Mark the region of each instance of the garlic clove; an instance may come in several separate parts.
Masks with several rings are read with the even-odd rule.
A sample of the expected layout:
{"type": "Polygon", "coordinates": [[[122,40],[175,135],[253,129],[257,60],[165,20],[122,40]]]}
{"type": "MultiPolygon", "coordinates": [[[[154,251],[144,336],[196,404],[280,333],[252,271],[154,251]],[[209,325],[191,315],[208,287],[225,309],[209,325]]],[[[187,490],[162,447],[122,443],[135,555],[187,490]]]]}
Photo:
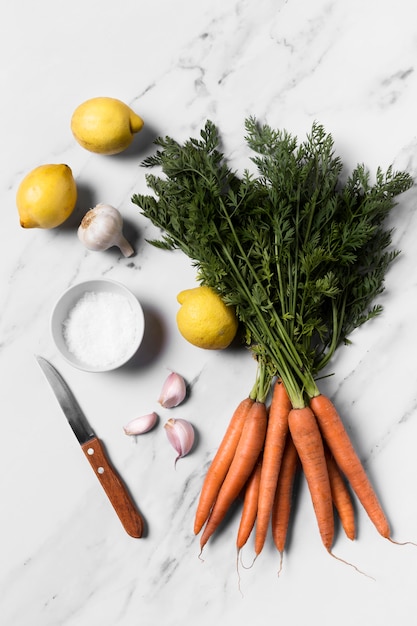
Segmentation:
{"type": "Polygon", "coordinates": [[[104,251],[116,245],[125,257],[129,257],[134,254],[134,250],[122,233],[123,223],[123,219],[119,211],[110,205],[100,203],[86,213],[83,218],[78,229],[77,234],[79,239],[87,249],[94,251],[104,251]]]}
{"type": "Polygon", "coordinates": [[[172,408],[177,406],[185,399],[186,393],[186,384],[184,378],[173,371],[164,382],[158,402],[165,408],[172,408]]]}
{"type": "Polygon", "coordinates": [[[123,427],[124,431],[126,435],[138,435],[143,434],[151,430],[155,425],[158,418],[157,413],[153,412],[148,414],[135,418],[123,427]]]}
{"type": "Polygon", "coordinates": [[[170,418],[165,424],[164,426],[169,441],[178,454],[175,460],[175,466],[179,459],[187,455],[191,450],[194,444],[195,436],[195,432],[191,423],[186,420],[170,418]]]}

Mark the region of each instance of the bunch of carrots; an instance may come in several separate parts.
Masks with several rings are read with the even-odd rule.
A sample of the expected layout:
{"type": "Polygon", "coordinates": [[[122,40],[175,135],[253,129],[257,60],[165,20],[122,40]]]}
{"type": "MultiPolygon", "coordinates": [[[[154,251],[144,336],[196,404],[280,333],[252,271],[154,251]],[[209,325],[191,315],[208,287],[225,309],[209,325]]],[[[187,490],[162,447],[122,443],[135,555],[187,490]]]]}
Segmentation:
{"type": "Polygon", "coordinates": [[[409,173],[377,170],[374,183],[364,165],[357,165],[349,177],[342,176],[342,162],[334,153],[333,138],[316,122],[303,143],[284,130],[276,130],[249,117],[245,122],[247,144],[254,154],[251,160],[257,167],[257,176],[246,171],[242,177],[232,170],[220,148],[220,138],[216,126],[208,120],[198,139],[192,138],[182,145],[170,137],[156,139],[159,150],[142,164],[147,167],[161,167],[164,176],[147,175],[147,182],[154,194],[133,196],[145,217],[164,233],[162,239],[149,242],[162,249],[181,249],[198,269],[199,281],[215,290],[227,304],[235,308],[248,348],[258,364],[258,376],[253,390],[237,407],[205,478],[196,514],[194,529],[202,548],[222,522],[235,499],[244,492],[244,502],[237,542],[239,550],[255,528],[255,553],[261,553],[270,523],[276,547],[283,554],[289,520],[294,477],[300,465],[307,481],[323,544],[330,553],[334,538],[334,507],[349,538],[354,539],[355,527],[351,491],[355,493],[381,535],[392,540],[389,524],[334,405],[320,392],[316,381],[340,345],[348,343],[349,333],[380,313],[383,308],[373,302],[383,290],[385,273],[399,251],[391,249],[391,229],[385,227],[386,218],[396,204],[395,198],[414,184],[409,173]]]}
{"type": "Polygon", "coordinates": [[[274,542],[282,557],[285,546],[291,510],[294,482],[297,470],[301,466],[307,481],[322,541],[327,551],[331,552],[334,536],[334,508],[348,538],[355,539],[355,514],[349,485],[358,498],[378,531],[383,537],[390,539],[390,527],[381,505],[352,444],[335,407],[326,395],[320,394],[310,399],[309,405],[302,408],[293,408],[284,384],[278,378],[273,384],[272,398],[269,407],[264,402],[253,399],[250,395],[237,406],[221,443],[205,477],[195,517],[194,532],[201,535],[200,544],[201,550],[224,519],[233,502],[243,493],[243,505],[236,543],[239,552],[254,531],[254,555],[259,556],[264,545],[270,524],[274,542]]]}

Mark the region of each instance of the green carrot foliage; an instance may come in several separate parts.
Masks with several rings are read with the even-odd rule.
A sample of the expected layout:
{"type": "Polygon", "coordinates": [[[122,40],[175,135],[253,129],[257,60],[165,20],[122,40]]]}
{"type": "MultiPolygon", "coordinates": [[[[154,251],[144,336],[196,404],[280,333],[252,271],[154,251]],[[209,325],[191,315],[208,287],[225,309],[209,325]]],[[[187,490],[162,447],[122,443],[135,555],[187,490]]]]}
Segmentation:
{"type": "Polygon", "coordinates": [[[399,252],[391,248],[392,232],[386,226],[386,218],[396,204],[395,197],[412,187],[413,181],[409,173],[377,170],[374,183],[364,165],[358,165],[344,182],[342,160],[335,155],[333,138],[317,122],[302,143],[285,130],[276,130],[250,116],[245,122],[245,140],[252,153],[251,160],[256,167],[256,174],[250,174],[248,169],[241,174],[232,170],[222,150],[219,132],[213,122],[207,121],[198,139],[191,138],[182,145],[169,137],[156,139],[157,152],[142,163],[145,168],[159,168],[161,174],[147,173],[146,180],[152,195],[135,194],[132,199],[143,215],[161,230],[161,238],[149,242],[161,248],[182,250],[197,268],[200,281],[216,290],[227,304],[233,305],[244,329],[247,344],[273,375],[282,376],[294,405],[303,405],[303,392],[312,393],[315,387],[314,378],[327,365],[338,346],[347,340],[352,331],[380,313],[383,307],[374,301],[383,290],[386,271],[399,252]]]}

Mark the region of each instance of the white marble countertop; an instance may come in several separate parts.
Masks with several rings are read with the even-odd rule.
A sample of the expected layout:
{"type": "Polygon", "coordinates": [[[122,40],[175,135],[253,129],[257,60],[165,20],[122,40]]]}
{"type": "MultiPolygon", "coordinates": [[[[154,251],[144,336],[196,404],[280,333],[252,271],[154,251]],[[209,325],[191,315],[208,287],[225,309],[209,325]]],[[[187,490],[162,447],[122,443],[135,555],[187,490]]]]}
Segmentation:
{"type": "MultiPolygon", "coordinates": [[[[251,569],[240,568],[240,590],[236,569],[235,536],[238,520],[233,518],[199,560],[199,542],[192,532],[193,514],[205,467],[220,441],[234,406],[252,387],[255,364],[243,350],[202,351],[184,342],[175,326],[176,293],[195,284],[195,271],[180,253],[163,253],[145,242],[151,228],[131,202],[131,194],[147,190],[140,161],[152,153],[154,137],[167,134],[181,140],[196,135],[208,117],[221,127],[226,151],[238,167],[246,165],[243,151],[244,119],[250,115],[303,137],[317,119],[334,137],[336,148],[349,169],[362,161],[372,170],[392,164],[417,176],[417,39],[413,1],[243,0],[200,2],[77,0],[64,5],[50,0],[17,0],[2,10],[0,46],[1,99],[0,358],[0,613],[2,626],[144,626],[190,624],[252,624],[260,619],[295,626],[310,620],[328,626],[414,624],[416,609],[417,547],[395,545],[379,537],[363,511],[358,510],[358,538],[352,544],[338,534],[333,551],[375,578],[368,578],[330,557],[321,545],[307,488],[301,482],[284,571],[277,577],[279,558],[271,540],[251,569]],[[50,339],[49,318],[54,302],[67,287],[82,280],[102,277],[116,279],[132,289],[144,306],[147,326],[144,344],[132,363],[114,372],[90,375],[63,362],[50,339]],[[148,525],[145,538],[132,540],[124,531],[87,464],[34,358],[35,353],[49,358],[65,376],[140,507],[148,525]],[[64,226],[49,231],[21,229],[14,200],[19,181],[32,167],[52,162],[69,164],[79,187],[77,210],[64,226]],[[68,124],[74,108],[88,98],[99,95],[114,96],[126,102],[145,119],[145,128],[127,152],[111,158],[88,153],[74,141],[68,124]],[[102,253],[85,251],[75,235],[81,216],[97,202],[109,202],[120,210],[137,254],[126,260],[114,249],[102,253]],[[171,416],[188,418],[197,428],[198,440],[193,452],[174,467],[174,454],[161,427],[134,442],[121,428],[131,418],[158,409],[162,421],[171,416]],[[183,374],[192,389],[186,403],[172,410],[159,410],[156,399],[169,369],[183,374]]],[[[384,314],[352,335],[353,344],[338,351],[325,386],[345,417],[347,427],[385,506],[396,540],[417,540],[417,369],[414,355],[417,351],[417,229],[415,187],[403,196],[393,219],[394,241],[403,251],[389,272],[383,297],[384,314]]],[[[251,563],[251,549],[248,545],[243,561],[251,563]]]]}

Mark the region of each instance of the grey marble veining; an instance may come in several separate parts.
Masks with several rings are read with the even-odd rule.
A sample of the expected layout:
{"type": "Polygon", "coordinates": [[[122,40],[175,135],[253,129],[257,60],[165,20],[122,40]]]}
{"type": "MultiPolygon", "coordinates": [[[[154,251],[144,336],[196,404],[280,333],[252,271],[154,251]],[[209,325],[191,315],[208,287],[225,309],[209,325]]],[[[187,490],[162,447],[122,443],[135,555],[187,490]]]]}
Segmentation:
{"type": "MultiPolygon", "coordinates": [[[[50,0],[17,0],[3,9],[0,43],[0,75],[2,84],[0,174],[1,213],[0,244],[0,494],[2,505],[0,529],[0,621],[3,626],[166,626],[279,622],[294,626],[310,621],[327,626],[412,624],[416,611],[417,547],[396,545],[380,538],[362,511],[358,510],[358,539],[351,543],[338,534],[333,551],[370,577],[329,556],[321,545],[307,488],[301,480],[283,572],[278,578],[279,557],[270,539],[253,565],[250,545],[243,551],[243,565],[236,562],[235,540],[238,518],[234,516],[202,554],[191,528],[201,481],[236,404],[252,389],[255,362],[243,351],[205,352],[184,343],[176,328],[177,292],[195,284],[195,270],[180,253],[165,253],[145,243],[156,232],[131,202],[131,195],[147,191],[141,160],[152,153],[155,136],[168,134],[182,141],[197,133],[208,117],[220,126],[226,153],[237,168],[250,167],[244,141],[244,118],[250,115],[303,137],[316,119],[330,132],[348,170],[363,161],[371,171],[391,165],[417,176],[416,100],[417,94],[415,6],[411,0],[385,1],[281,0],[192,2],[74,1],[64,8],[50,0]],[[143,304],[147,326],[146,349],[133,363],[113,373],[91,374],[72,369],[58,354],[49,335],[49,317],[55,301],[67,287],[82,280],[102,277],[118,280],[133,290],[143,304]],[[65,376],[146,518],[147,535],[138,541],[127,536],[100,488],[37,365],[34,354],[47,356],[65,376]],[[66,162],[73,170],[79,190],[77,209],[67,224],[51,231],[21,229],[14,200],[20,180],[30,169],[47,162],[66,162]],[[126,154],[106,158],[86,152],[74,141],[68,124],[74,108],[83,101],[96,95],[109,95],[128,102],[145,120],[145,128],[126,154]],[[125,260],[115,248],[104,253],[86,252],[75,235],[81,216],[98,201],[115,205],[121,212],[137,254],[125,260]],[[189,418],[198,430],[197,448],[174,467],[174,455],[161,425],[170,416],[189,418]],[[181,372],[192,388],[186,403],[169,411],[156,406],[158,395],[168,370],[181,372]],[[131,418],[156,410],[160,413],[160,427],[138,439],[127,438],[122,428],[131,418]]],[[[396,541],[417,541],[417,365],[417,247],[417,195],[415,186],[402,196],[390,219],[400,254],[387,275],[383,315],[352,334],[352,345],[339,349],[322,384],[338,405],[351,436],[387,510],[396,541]]]]}

